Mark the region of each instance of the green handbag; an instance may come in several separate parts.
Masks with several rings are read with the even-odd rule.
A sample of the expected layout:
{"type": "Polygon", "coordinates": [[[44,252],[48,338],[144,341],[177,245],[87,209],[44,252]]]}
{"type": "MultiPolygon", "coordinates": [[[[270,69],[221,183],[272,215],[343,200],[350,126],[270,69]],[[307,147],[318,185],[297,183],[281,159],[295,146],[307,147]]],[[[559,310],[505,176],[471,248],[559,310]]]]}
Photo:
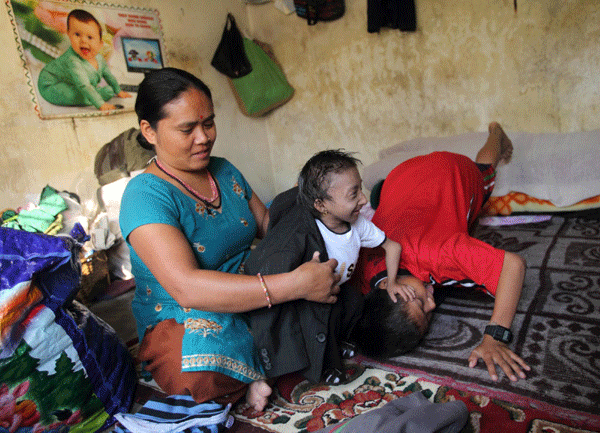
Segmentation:
{"type": "Polygon", "coordinates": [[[291,99],[294,93],[294,89],[289,83],[273,55],[269,45],[256,41],[244,37],[244,50],[252,66],[252,72],[242,77],[229,79],[234,94],[241,110],[246,116],[257,117],[263,116],[291,99]]]}

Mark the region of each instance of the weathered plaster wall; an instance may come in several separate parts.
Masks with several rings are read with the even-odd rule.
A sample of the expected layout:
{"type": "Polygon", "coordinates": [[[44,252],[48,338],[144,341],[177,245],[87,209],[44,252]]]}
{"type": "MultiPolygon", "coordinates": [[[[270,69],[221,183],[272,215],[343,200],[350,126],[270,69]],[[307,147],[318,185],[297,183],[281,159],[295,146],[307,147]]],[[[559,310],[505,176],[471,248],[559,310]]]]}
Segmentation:
{"type": "MultiPolygon", "coordinates": [[[[0,43],[3,48],[0,57],[0,172],[0,209],[22,206],[27,195],[39,196],[44,185],[76,192],[84,197],[93,197],[98,184],[93,174],[94,157],[101,146],[123,131],[138,125],[135,113],[89,118],[75,118],[42,120],[36,115],[18,53],[6,7],[2,5],[0,16],[0,43]]],[[[246,6],[240,0],[181,0],[176,2],[156,0],[117,0],[109,3],[135,7],[158,9],[163,28],[166,51],[165,55],[168,65],[183,68],[202,77],[213,91],[218,125],[218,136],[214,154],[227,157],[243,171],[259,195],[266,199],[274,194],[265,120],[248,119],[240,113],[225,78],[209,64],[221,36],[227,12],[233,12],[240,28],[247,28],[246,6]]]]}
{"type": "MultiPolygon", "coordinates": [[[[241,0],[183,0],[176,2],[153,0],[116,0],[110,3],[159,9],[164,30],[168,63],[200,75],[213,89],[217,113],[218,137],[215,154],[228,157],[242,170],[263,200],[292,185],[303,162],[319,149],[339,147],[358,152],[365,165],[374,161],[379,150],[417,136],[444,136],[473,131],[484,131],[489,120],[498,119],[510,130],[562,132],[599,129],[600,0],[520,0],[517,14],[513,9],[513,0],[482,2],[478,0],[417,0],[418,31],[410,34],[383,28],[378,35],[366,32],[366,0],[346,0],[347,12],[342,19],[309,27],[300,17],[280,13],[271,3],[258,6],[244,6],[241,0]],[[210,67],[210,59],[219,40],[227,11],[232,11],[247,34],[271,43],[297,93],[292,100],[264,119],[250,119],[240,114],[224,77],[210,67]]],[[[93,192],[96,186],[92,171],[93,158],[100,147],[122,131],[136,125],[134,114],[86,119],[39,120],[33,109],[7,13],[0,13],[0,87],[0,170],[0,208],[18,206],[27,193],[38,194],[46,183],[61,189],[93,192]]]]}
{"type": "Polygon", "coordinates": [[[357,152],[365,165],[373,162],[380,150],[407,139],[422,136],[446,136],[474,131],[485,131],[489,120],[500,120],[508,131],[559,132],[600,129],[600,0],[554,0],[518,1],[518,12],[514,10],[512,0],[483,1],[475,0],[416,0],[418,32],[402,33],[397,30],[383,29],[378,35],[366,32],[366,0],[346,0],[347,12],[341,20],[309,26],[295,15],[285,16],[269,5],[249,7],[249,17],[255,37],[270,42],[297,92],[291,101],[268,118],[269,141],[277,191],[291,186],[303,162],[315,152],[325,148],[342,147],[357,152]]]}

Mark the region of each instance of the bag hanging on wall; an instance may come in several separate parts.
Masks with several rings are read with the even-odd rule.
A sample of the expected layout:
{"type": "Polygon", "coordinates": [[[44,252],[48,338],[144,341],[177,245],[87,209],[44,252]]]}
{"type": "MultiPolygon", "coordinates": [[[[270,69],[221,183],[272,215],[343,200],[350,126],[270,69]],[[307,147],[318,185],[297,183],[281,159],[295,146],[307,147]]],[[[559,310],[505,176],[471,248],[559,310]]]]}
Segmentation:
{"type": "Polygon", "coordinates": [[[212,59],[211,64],[215,69],[231,78],[243,77],[252,71],[252,67],[245,53],[243,41],[243,37],[237,26],[233,15],[228,13],[226,22],[221,39],[212,59]]]}
{"type": "Polygon", "coordinates": [[[319,21],[330,21],[342,17],[345,11],[345,0],[294,0],[294,3],[297,15],[306,19],[309,25],[314,25],[319,21]]]}
{"type": "Polygon", "coordinates": [[[288,101],[292,98],[294,91],[276,60],[270,46],[264,43],[243,38],[244,48],[252,66],[252,72],[243,77],[230,79],[229,81],[241,111],[246,115],[252,117],[259,117],[264,115],[288,101]]]}

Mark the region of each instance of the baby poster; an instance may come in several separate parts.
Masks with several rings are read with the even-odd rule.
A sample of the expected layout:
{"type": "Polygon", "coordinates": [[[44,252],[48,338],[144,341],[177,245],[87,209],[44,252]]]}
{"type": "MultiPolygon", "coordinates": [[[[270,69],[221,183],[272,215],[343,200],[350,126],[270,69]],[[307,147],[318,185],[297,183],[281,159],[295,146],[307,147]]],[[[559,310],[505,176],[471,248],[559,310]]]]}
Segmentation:
{"type": "Polygon", "coordinates": [[[11,0],[6,3],[28,82],[32,89],[32,99],[37,113],[43,119],[66,117],[84,117],[118,113],[133,110],[138,86],[146,73],[165,66],[163,39],[158,11],[151,9],[136,8],[100,3],[72,1],[11,0]]]}

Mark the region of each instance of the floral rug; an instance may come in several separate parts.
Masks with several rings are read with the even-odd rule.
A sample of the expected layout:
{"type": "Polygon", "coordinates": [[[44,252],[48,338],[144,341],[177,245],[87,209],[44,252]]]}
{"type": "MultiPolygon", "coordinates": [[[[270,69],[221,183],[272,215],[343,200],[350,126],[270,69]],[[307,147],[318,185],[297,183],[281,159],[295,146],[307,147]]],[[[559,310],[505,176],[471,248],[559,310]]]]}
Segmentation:
{"type": "Polygon", "coordinates": [[[470,414],[469,420],[462,433],[495,433],[499,432],[522,433],[587,433],[597,431],[600,426],[584,415],[570,419],[556,417],[552,409],[537,401],[529,400],[516,404],[483,395],[484,390],[476,391],[460,391],[451,387],[434,383],[419,376],[406,375],[353,362],[349,364],[352,373],[352,379],[348,384],[336,386],[320,385],[312,385],[298,377],[288,377],[278,383],[273,400],[262,413],[253,413],[246,405],[238,405],[233,412],[238,421],[236,431],[243,432],[240,424],[249,424],[266,432],[291,433],[303,433],[312,432],[379,407],[394,399],[402,397],[414,392],[421,392],[434,403],[442,403],[454,400],[461,400],[466,404],[470,414]]]}

